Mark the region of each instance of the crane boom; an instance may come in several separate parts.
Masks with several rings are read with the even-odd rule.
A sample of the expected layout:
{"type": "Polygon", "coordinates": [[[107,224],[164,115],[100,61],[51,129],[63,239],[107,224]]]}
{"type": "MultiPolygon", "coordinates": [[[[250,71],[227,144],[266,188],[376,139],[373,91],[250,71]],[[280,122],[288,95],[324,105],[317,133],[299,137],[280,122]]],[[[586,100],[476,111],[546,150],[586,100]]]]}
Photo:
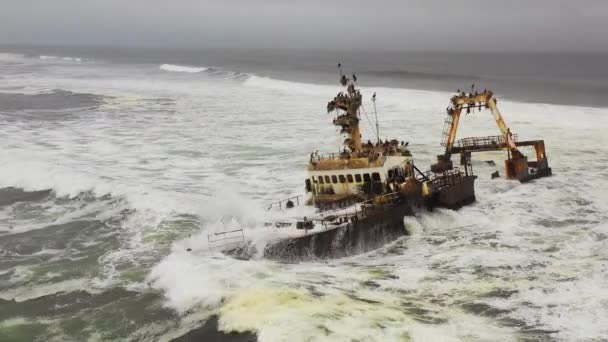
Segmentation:
{"type": "Polygon", "coordinates": [[[448,157],[451,155],[455,140],[458,127],[459,119],[463,109],[466,109],[468,113],[472,109],[484,107],[489,108],[494,117],[498,127],[504,137],[505,141],[512,152],[518,153],[519,152],[510,131],[497,107],[495,99],[491,91],[485,91],[481,93],[469,94],[463,93],[453,96],[451,100],[451,105],[448,109],[448,115],[451,116],[451,123],[446,144],[446,149],[445,156],[448,157]]]}
{"type": "Polygon", "coordinates": [[[497,107],[495,98],[491,97],[487,102],[491,111],[500,130],[502,134],[505,138],[505,141],[511,150],[514,151],[518,150],[511,133],[509,129],[504,121],[500,112],[497,107]]]}
{"type": "Polygon", "coordinates": [[[516,142],[497,107],[497,102],[491,91],[485,90],[481,93],[468,93],[460,92],[452,97],[450,107],[448,105],[442,144],[445,148],[444,154],[438,156],[438,162],[431,167],[431,171],[437,173],[452,169],[451,154],[456,153],[461,153],[461,164],[468,165],[471,151],[483,151],[503,149],[507,149],[508,157],[505,163],[507,178],[525,181],[534,178],[550,175],[551,171],[548,165],[544,147],[544,141],[540,140],[534,141],[516,142]],[[490,110],[500,131],[501,135],[496,137],[465,138],[455,146],[456,136],[460,117],[464,109],[469,114],[472,108],[482,110],[482,107],[490,110]],[[518,146],[535,146],[537,161],[528,162],[528,158],[519,151],[518,146]]]}

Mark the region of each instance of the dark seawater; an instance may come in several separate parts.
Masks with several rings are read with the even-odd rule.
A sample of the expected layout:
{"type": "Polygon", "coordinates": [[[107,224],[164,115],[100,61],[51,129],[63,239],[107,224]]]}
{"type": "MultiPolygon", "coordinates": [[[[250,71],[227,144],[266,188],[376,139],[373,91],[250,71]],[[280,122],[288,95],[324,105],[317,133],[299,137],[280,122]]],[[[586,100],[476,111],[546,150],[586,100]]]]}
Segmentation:
{"type": "Polygon", "coordinates": [[[0,93],[0,101],[4,110],[8,111],[37,110],[58,110],[66,108],[85,108],[95,106],[101,102],[100,97],[92,94],[79,94],[57,89],[47,93],[29,94],[0,93]]]}
{"type": "MultiPolygon", "coordinates": [[[[607,58],[598,55],[516,54],[246,50],[171,50],[96,48],[0,47],[0,341],[241,341],[607,341],[608,305],[608,69],[607,58]],[[264,224],[280,215],[264,209],[270,201],[302,193],[307,157],[313,150],[334,151],[342,141],[325,112],[326,101],[340,89],[335,83],[337,60],[350,72],[356,72],[367,100],[376,90],[382,135],[407,140],[418,165],[428,166],[441,151],[439,144],[445,109],[452,91],[475,84],[496,91],[504,117],[521,138],[544,138],[554,176],[522,185],[501,178],[492,180],[489,174],[502,168],[504,154],[490,153],[474,159],[478,202],[457,212],[440,210],[403,219],[411,235],[370,253],[344,259],[291,264],[269,261],[257,256],[248,261],[231,258],[210,248],[207,234],[244,226],[247,238],[262,249],[271,237],[264,224]]],[[[462,117],[462,134],[495,135],[497,131],[490,114],[476,113],[462,117]]],[[[369,121],[362,121],[364,138],[370,137],[369,121]]]]}

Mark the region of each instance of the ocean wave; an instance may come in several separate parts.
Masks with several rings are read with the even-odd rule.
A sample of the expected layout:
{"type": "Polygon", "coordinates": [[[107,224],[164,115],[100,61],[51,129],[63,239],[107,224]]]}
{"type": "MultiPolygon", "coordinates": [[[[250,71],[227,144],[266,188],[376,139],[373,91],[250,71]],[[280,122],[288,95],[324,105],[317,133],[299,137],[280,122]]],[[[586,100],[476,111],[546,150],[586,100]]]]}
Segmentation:
{"type": "Polygon", "coordinates": [[[0,60],[5,61],[12,61],[21,59],[25,56],[23,54],[13,53],[0,53],[0,60]]]}
{"type": "Polygon", "coordinates": [[[245,85],[249,86],[281,91],[286,91],[313,95],[322,94],[329,94],[334,93],[337,87],[332,85],[325,85],[309,83],[289,81],[254,75],[250,75],[245,81],[245,85]]]}
{"type": "MultiPolygon", "coordinates": [[[[362,86],[361,90],[363,94],[368,94],[369,98],[364,99],[366,105],[372,106],[371,101],[371,94],[377,92],[379,101],[386,104],[398,106],[404,109],[413,107],[420,108],[432,108],[436,107],[436,103],[442,103],[451,95],[447,92],[401,88],[362,86]]],[[[260,76],[252,75],[245,80],[244,85],[252,87],[261,88],[288,94],[293,94],[295,93],[304,95],[329,97],[335,95],[336,90],[341,88],[335,85],[327,84],[308,83],[284,80],[260,76]]]]}
{"type": "Polygon", "coordinates": [[[159,68],[164,71],[174,72],[191,73],[199,73],[208,70],[208,68],[204,67],[200,67],[186,66],[170,64],[161,64],[159,68]]]}
{"type": "Polygon", "coordinates": [[[169,64],[163,64],[159,66],[160,70],[171,72],[188,73],[195,74],[203,72],[209,76],[224,79],[246,80],[251,77],[251,74],[237,71],[228,70],[216,67],[199,67],[179,65],[169,64]]]}
{"type": "Polygon", "coordinates": [[[56,60],[63,61],[80,63],[84,60],[80,57],[58,56],[50,55],[41,55],[40,54],[39,59],[44,60],[49,60],[58,61],[56,60]]]}

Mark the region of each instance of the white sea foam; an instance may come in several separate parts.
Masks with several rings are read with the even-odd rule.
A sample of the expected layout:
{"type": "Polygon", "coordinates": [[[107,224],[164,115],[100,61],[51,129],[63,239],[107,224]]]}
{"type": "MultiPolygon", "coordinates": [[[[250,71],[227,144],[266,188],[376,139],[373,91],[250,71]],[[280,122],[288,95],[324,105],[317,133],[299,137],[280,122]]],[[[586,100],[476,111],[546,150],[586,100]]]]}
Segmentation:
{"type": "Polygon", "coordinates": [[[7,300],[23,301],[53,294],[64,291],[67,292],[83,290],[87,290],[91,292],[96,291],[90,287],[90,280],[80,278],[82,279],[73,279],[57,282],[34,285],[26,285],[0,292],[0,298],[7,300]]]}
{"type": "Polygon", "coordinates": [[[194,73],[199,73],[207,70],[208,68],[204,67],[200,67],[186,66],[170,64],[163,64],[159,67],[161,70],[173,72],[194,73]]]}
{"type": "Polygon", "coordinates": [[[58,56],[48,55],[41,55],[40,54],[39,59],[47,61],[56,61],[73,62],[80,63],[84,60],[80,57],[58,56]]]}
{"type": "MultiPolygon", "coordinates": [[[[113,96],[101,109],[69,112],[69,118],[55,119],[44,114],[29,120],[16,115],[2,116],[0,186],[15,186],[30,190],[53,189],[58,196],[75,196],[84,191],[122,198],[135,213],[121,222],[121,246],[98,259],[105,268],[93,284],[125,286],[121,273],[141,257],[156,251],[155,237],[175,238],[175,226],[163,226],[164,222],[186,214],[198,218],[200,229],[180,237],[152,269],[147,280],[165,294],[165,304],[188,320],[195,314],[218,313],[223,330],[256,330],[262,341],[283,340],[290,331],[304,338],[391,340],[408,335],[414,340],[496,340],[531,339],[524,330],[543,329],[558,332],[550,336],[560,340],[605,339],[608,335],[602,323],[606,315],[607,279],[605,270],[608,199],[607,147],[608,109],[499,101],[507,122],[521,139],[544,137],[554,176],[522,185],[503,179],[490,180],[489,174],[497,169],[503,174],[503,153],[474,156],[475,160],[494,160],[497,166],[476,162],[478,203],[457,212],[438,210],[405,219],[413,235],[381,250],[361,256],[321,263],[283,264],[257,259],[245,262],[208,251],[207,233],[235,226],[245,226],[245,234],[262,248],[266,238],[263,223],[277,217],[263,210],[263,204],[302,192],[307,156],[316,149],[336,149],[342,141],[323,109],[328,98],[340,90],[338,86],[309,84],[252,76],[242,82],[211,77],[177,78],[159,72],[154,79],[141,71],[100,66],[80,66],[60,74],[27,75],[6,80],[10,86],[26,86],[38,90],[60,89],[113,96]],[[465,303],[481,304],[504,310],[494,316],[466,309],[465,303]],[[527,325],[526,329],[500,326],[510,318],[527,325]],[[92,72],[105,75],[99,78],[83,77],[92,72]],[[513,295],[492,296],[495,292],[513,295]]],[[[370,114],[370,94],[377,93],[382,138],[397,137],[408,141],[418,166],[428,166],[440,151],[440,134],[450,93],[364,86],[364,105],[370,114]]],[[[460,136],[497,135],[497,128],[490,113],[473,113],[462,118],[460,136]]],[[[36,295],[80,287],[78,282],[40,288],[36,295]]],[[[362,120],[364,139],[373,135],[365,116],[362,120]]],[[[86,207],[69,218],[92,214],[86,207]]],[[[8,293],[26,299],[26,289],[8,293]]],[[[25,225],[14,229],[41,227],[25,225]]]]}
{"type": "Polygon", "coordinates": [[[253,75],[245,81],[245,85],[274,90],[283,91],[287,93],[300,93],[314,95],[321,95],[335,92],[336,86],[296,82],[276,79],[272,78],[253,75]]]}

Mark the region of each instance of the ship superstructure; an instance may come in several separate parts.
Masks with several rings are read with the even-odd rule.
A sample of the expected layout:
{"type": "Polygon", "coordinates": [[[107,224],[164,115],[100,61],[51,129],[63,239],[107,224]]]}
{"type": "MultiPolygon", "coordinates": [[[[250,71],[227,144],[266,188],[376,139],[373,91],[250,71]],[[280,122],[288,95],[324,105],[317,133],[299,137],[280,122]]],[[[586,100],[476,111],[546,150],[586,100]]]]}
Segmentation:
{"type": "Polygon", "coordinates": [[[382,141],[376,137],[375,141],[368,140],[363,142],[359,124],[361,117],[362,95],[355,85],[355,77],[351,78],[346,77],[340,69],[340,82],[345,88],[345,92],[339,92],[327,105],[327,112],[337,114],[332,123],[339,127],[341,132],[345,137],[341,151],[327,154],[311,153],[307,169],[308,175],[306,182],[306,189],[311,195],[311,203],[321,209],[339,208],[389,193],[405,191],[405,184],[409,182],[415,183],[412,155],[408,149],[406,143],[397,139],[382,141]]]}

